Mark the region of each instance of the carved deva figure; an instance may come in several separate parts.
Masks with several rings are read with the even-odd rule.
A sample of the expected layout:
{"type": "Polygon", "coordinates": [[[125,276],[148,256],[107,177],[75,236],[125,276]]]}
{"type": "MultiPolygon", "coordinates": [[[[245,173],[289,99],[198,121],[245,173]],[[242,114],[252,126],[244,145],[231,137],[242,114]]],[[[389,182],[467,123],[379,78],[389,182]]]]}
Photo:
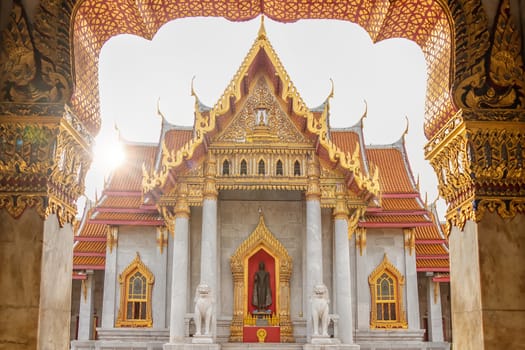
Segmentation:
{"type": "Polygon", "coordinates": [[[206,335],[210,335],[210,331],[212,318],[212,312],[214,301],[211,289],[206,283],[202,283],[197,286],[194,300],[195,304],[195,311],[194,318],[196,327],[196,331],[195,335],[199,336],[203,334],[206,335]],[[202,325],[203,326],[202,322],[204,319],[204,333],[202,325]]]}
{"type": "Polygon", "coordinates": [[[329,310],[329,305],[330,301],[328,295],[328,290],[326,286],[322,283],[315,285],[311,299],[311,303],[313,324],[313,336],[319,336],[328,337],[329,310]],[[319,331],[319,322],[322,328],[319,331]]]}
{"type": "Polygon", "coordinates": [[[270,284],[270,276],[269,272],[265,270],[265,264],[261,261],[259,264],[259,270],[255,273],[254,278],[253,290],[252,295],[252,304],[256,307],[259,312],[267,310],[267,307],[272,304],[272,296],[270,284]]]}

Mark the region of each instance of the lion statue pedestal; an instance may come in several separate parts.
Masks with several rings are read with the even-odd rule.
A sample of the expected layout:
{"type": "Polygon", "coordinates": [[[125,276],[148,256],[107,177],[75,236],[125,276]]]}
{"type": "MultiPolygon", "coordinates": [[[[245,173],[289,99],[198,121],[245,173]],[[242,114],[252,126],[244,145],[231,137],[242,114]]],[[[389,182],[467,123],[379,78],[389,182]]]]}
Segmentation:
{"type": "Polygon", "coordinates": [[[192,339],[192,343],[197,344],[209,344],[213,343],[213,336],[211,330],[213,315],[214,298],[210,287],[205,283],[200,283],[196,289],[194,301],[195,303],[194,318],[196,331],[192,339]]]}

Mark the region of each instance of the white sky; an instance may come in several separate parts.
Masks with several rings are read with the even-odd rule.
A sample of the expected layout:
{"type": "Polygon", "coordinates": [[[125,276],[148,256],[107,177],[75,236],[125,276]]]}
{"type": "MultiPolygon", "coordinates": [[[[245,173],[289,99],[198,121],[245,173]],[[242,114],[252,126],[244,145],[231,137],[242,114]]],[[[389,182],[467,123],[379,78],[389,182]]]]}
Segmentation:
{"type": "MultiPolygon", "coordinates": [[[[195,76],[195,90],[203,103],[212,107],[226,88],[256,38],[260,22],[258,18],[248,22],[232,22],[219,18],[190,18],[176,20],[162,27],[152,41],[129,35],[121,35],[113,38],[105,44],[100,55],[99,75],[102,127],[98,137],[94,161],[86,180],[86,195],[93,200],[95,190],[101,191],[104,177],[115,163],[113,156],[117,137],[113,126],[116,122],[123,138],[130,141],[159,142],[160,118],[156,115],[157,101],[160,97],[160,108],[167,120],[178,125],[192,125],[194,100],[190,95],[191,78],[195,76]]],[[[388,144],[398,141],[406,127],[405,116],[410,120],[409,134],[406,139],[409,157],[415,177],[419,174],[422,194],[428,192],[429,202],[437,197],[437,182],[432,167],[424,160],[423,149],[426,140],[423,134],[424,104],[426,85],[426,68],[423,54],[415,43],[402,39],[395,39],[373,44],[365,31],[357,25],[341,21],[303,20],[290,24],[274,22],[266,18],[265,25],[268,37],[301,96],[310,108],[321,104],[330,92],[330,78],[334,80],[335,94],[331,101],[330,122],[331,127],[345,127],[355,125],[365,110],[364,99],[368,104],[368,116],[364,121],[365,144],[388,144]]]]}

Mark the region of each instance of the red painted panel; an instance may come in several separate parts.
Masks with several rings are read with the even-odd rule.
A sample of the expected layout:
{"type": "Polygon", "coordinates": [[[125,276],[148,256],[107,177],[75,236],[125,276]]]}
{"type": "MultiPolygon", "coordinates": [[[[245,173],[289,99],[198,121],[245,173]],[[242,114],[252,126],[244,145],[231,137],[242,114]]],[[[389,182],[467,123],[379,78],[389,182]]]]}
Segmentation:
{"type": "Polygon", "coordinates": [[[260,261],[265,263],[265,270],[269,272],[270,276],[270,282],[272,298],[272,303],[269,307],[272,314],[276,314],[276,283],[275,276],[276,278],[275,269],[275,259],[263,249],[260,249],[253,255],[249,258],[248,263],[248,296],[247,294],[248,311],[250,314],[257,309],[252,303],[253,287],[255,274],[258,270],[260,261]]]}
{"type": "Polygon", "coordinates": [[[243,329],[243,342],[249,343],[250,342],[259,342],[256,332],[260,329],[266,330],[267,334],[264,343],[280,343],[280,327],[253,326],[244,326],[243,329]]]}

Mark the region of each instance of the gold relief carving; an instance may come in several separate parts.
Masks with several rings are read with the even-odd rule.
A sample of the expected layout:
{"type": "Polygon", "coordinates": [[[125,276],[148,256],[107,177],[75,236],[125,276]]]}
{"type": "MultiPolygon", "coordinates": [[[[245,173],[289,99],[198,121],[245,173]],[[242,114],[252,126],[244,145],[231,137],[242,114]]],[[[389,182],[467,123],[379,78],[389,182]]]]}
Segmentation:
{"type": "MultiPolygon", "coordinates": [[[[523,165],[525,142],[525,126],[522,122],[504,121],[490,121],[470,119],[465,121],[460,112],[438,133],[429,141],[425,148],[425,155],[437,173],[439,194],[446,200],[449,207],[446,215],[447,219],[447,235],[451,226],[456,226],[462,230],[467,220],[480,221],[485,211],[497,212],[502,218],[510,218],[523,210],[519,199],[525,195],[525,179],[523,165]]],[[[485,111],[477,111],[478,116],[485,111]]]]}
{"type": "Polygon", "coordinates": [[[164,220],[167,229],[171,234],[173,238],[175,231],[175,216],[170,210],[167,206],[160,206],[160,211],[164,220]]]}
{"type": "Polygon", "coordinates": [[[0,194],[0,206],[5,208],[12,216],[19,217],[26,207],[35,207],[42,218],[46,218],[52,214],[56,214],[61,227],[66,223],[71,223],[75,221],[76,210],[75,203],[77,199],[84,191],[84,178],[91,161],[89,146],[92,140],[79,133],[79,126],[71,123],[75,121],[72,116],[64,115],[64,117],[0,117],[0,183],[2,190],[0,194]]]}
{"type": "Polygon", "coordinates": [[[214,138],[214,141],[225,142],[243,143],[249,141],[255,142],[257,139],[257,131],[264,132],[265,137],[260,141],[271,140],[275,142],[298,143],[310,143],[296,128],[288,117],[281,108],[269,87],[264,77],[260,77],[239,114],[235,116],[233,121],[225,129],[221,134],[214,138]],[[263,126],[256,122],[256,109],[262,106],[267,110],[268,120],[263,126]],[[261,128],[258,131],[257,127],[261,128]]]}
{"type": "Polygon", "coordinates": [[[157,227],[156,230],[157,236],[156,241],[161,255],[163,254],[164,246],[165,248],[168,244],[168,235],[167,228],[165,227],[157,227]]]}
{"type": "Polygon", "coordinates": [[[244,320],[248,314],[247,304],[248,272],[248,268],[247,264],[249,257],[261,249],[263,249],[274,257],[276,265],[276,288],[277,290],[275,302],[279,321],[281,342],[294,342],[293,327],[290,315],[290,281],[292,270],[292,259],[289,255],[286,249],[275,237],[269,230],[265,224],[263,215],[261,214],[256,228],[237,249],[230,259],[230,264],[232,272],[234,285],[234,307],[232,321],[230,327],[230,342],[243,342],[243,324],[244,320]]]}
{"type": "Polygon", "coordinates": [[[356,237],[356,246],[359,247],[360,255],[361,256],[363,255],[363,251],[365,251],[366,247],[366,228],[359,227],[355,229],[356,237]]]}
{"type": "MultiPolygon", "coordinates": [[[[357,226],[359,221],[366,211],[366,206],[358,206],[356,207],[352,207],[353,211],[351,215],[348,218],[348,239],[351,239],[352,234],[357,230],[357,226]]],[[[366,244],[366,235],[365,237],[364,244],[366,244]]]]}
{"type": "Polygon", "coordinates": [[[84,278],[82,281],[81,279],[81,283],[82,295],[85,303],[87,300],[87,282],[84,278]]]}
{"type": "Polygon", "coordinates": [[[175,218],[182,217],[189,218],[190,213],[190,209],[187,200],[188,190],[188,186],[184,183],[180,183],[178,186],[178,194],[176,202],[174,209],[175,218]]]}
{"type": "Polygon", "coordinates": [[[410,256],[414,253],[415,249],[415,245],[416,241],[415,236],[415,230],[412,228],[407,228],[403,229],[405,244],[405,249],[406,247],[409,251],[410,256]]]}
{"type": "Polygon", "coordinates": [[[463,106],[471,108],[525,108],[524,90],[525,86],[525,76],[523,70],[523,63],[521,55],[521,43],[519,31],[510,14],[510,0],[501,0],[492,37],[489,36],[487,19],[481,4],[476,4],[472,1],[466,1],[464,5],[466,17],[472,22],[468,23],[468,41],[472,43],[465,49],[470,51],[465,55],[458,55],[458,57],[469,57],[469,62],[465,62],[469,67],[465,70],[461,70],[462,76],[456,89],[456,101],[461,102],[463,106]]]}
{"type": "Polygon", "coordinates": [[[216,186],[216,182],[215,178],[216,172],[216,161],[215,156],[211,153],[209,153],[207,162],[205,166],[206,168],[205,174],[204,187],[202,193],[204,199],[217,199],[218,193],[216,186]]]}
{"type": "Polygon", "coordinates": [[[109,226],[108,224],[107,229],[107,235],[106,242],[108,249],[109,247],[110,255],[112,252],[114,247],[116,247],[118,243],[118,227],[116,226],[109,226]]]}
{"type": "Polygon", "coordinates": [[[22,103],[41,103],[65,102],[70,98],[71,86],[68,32],[59,27],[67,28],[72,6],[63,6],[56,1],[48,0],[43,0],[39,2],[32,26],[28,24],[26,13],[22,5],[15,2],[11,11],[10,21],[1,34],[4,43],[0,48],[0,93],[10,102],[21,103],[16,111],[17,114],[34,114],[32,107],[28,111],[22,103]]]}

